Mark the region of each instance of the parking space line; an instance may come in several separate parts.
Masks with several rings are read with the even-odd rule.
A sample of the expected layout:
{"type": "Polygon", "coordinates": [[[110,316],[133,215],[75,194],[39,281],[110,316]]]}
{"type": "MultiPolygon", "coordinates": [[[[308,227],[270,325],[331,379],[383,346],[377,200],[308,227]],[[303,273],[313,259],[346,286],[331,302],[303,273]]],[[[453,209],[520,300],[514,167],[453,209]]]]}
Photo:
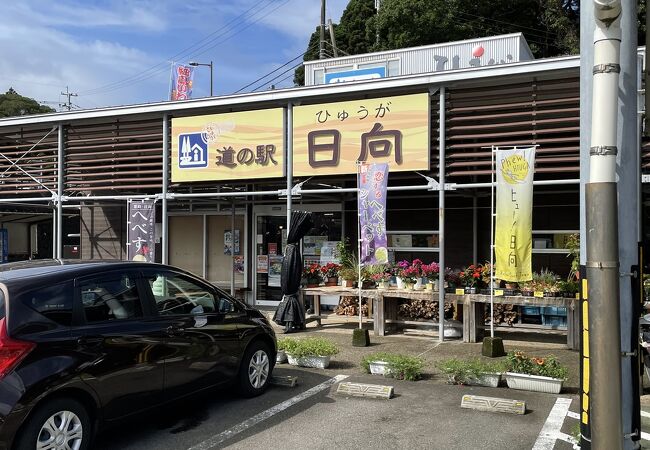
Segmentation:
{"type": "Polygon", "coordinates": [[[650,418],[650,413],[649,413],[645,411],[641,410],[641,416],[648,418],[650,418]]]}
{"type": "Polygon", "coordinates": [[[220,433],[215,435],[196,445],[189,448],[188,450],[209,450],[240,433],[257,424],[277,414],[302,401],[327,389],[333,385],[347,378],[349,375],[336,375],[336,376],[302,393],[272,407],[220,433]]]}
{"type": "Polygon", "coordinates": [[[568,411],[567,414],[567,416],[573,418],[571,419],[579,420],[581,419],[579,414],[571,411],[568,411]]]}
{"type": "Polygon", "coordinates": [[[572,399],[568,398],[558,398],[550,412],[548,417],[534,445],[532,450],[551,450],[553,449],[561,431],[561,429],[570,407],[572,399]]]}

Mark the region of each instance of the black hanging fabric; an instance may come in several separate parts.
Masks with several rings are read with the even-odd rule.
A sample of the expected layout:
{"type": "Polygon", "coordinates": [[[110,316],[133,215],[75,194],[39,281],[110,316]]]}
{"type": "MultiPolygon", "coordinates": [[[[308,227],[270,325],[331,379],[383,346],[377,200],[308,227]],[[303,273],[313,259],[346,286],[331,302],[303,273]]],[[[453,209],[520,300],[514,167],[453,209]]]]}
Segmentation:
{"type": "Polygon", "coordinates": [[[304,308],[299,300],[298,295],[302,276],[303,262],[299,242],[313,226],[313,220],[310,212],[294,211],[291,216],[289,232],[287,238],[287,245],[284,256],[281,273],[281,284],[282,300],[278,306],[274,315],[273,320],[280,325],[284,325],[287,332],[293,327],[302,328],[305,322],[305,315],[304,308]]]}

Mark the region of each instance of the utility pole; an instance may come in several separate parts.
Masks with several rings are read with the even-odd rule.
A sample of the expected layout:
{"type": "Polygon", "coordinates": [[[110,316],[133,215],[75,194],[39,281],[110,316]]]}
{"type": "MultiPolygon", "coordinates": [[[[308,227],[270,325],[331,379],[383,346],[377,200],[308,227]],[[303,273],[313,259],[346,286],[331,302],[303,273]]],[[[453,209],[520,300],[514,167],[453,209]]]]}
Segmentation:
{"type": "Polygon", "coordinates": [[[66,86],[66,92],[61,92],[61,96],[62,95],[67,97],[67,102],[61,103],[58,105],[62,108],[66,108],[69,111],[71,111],[72,107],[71,97],[76,97],[79,95],[76,93],[71,93],[69,90],[68,86],[66,86]]]}
{"type": "Polygon", "coordinates": [[[325,27],[326,5],[326,0],[321,0],[321,13],[320,36],[319,59],[324,59],[325,57],[324,51],[325,39],[325,27]]]}
{"type": "Polygon", "coordinates": [[[335,37],[333,24],[331,19],[328,20],[328,25],[330,36],[332,47],[333,49],[334,57],[338,57],[338,49],[337,49],[335,37]]]}

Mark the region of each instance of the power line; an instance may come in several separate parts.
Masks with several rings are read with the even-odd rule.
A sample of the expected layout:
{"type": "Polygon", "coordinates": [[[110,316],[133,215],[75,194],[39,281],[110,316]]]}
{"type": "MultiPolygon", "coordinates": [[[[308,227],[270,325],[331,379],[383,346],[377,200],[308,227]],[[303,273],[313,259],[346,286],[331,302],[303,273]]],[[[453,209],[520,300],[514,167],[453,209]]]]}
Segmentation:
{"type": "MultiPolygon", "coordinates": [[[[222,37],[234,29],[227,29],[222,33],[210,40],[211,43],[204,44],[195,49],[191,55],[195,56],[199,56],[205,53],[209,50],[227,41],[233,37],[249,28],[292,0],[285,0],[255,20],[240,28],[231,34],[218,41],[217,38],[222,37]]],[[[165,63],[165,67],[156,70],[145,76],[137,76],[131,77],[131,81],[125,80],[114,83],[114,86],[85,91],[85,95],[97,95],[102,93],[106,93],[121,89],[142,82],[167,70],[169,70],[165,63]]],[[[249,20],[271,4],[265,6],[261,9],[248,17],[249,20]]],[[[178,54],[173,57],[180,56],[178,54]]]]}
{"type": "Polygon", "coordinates": [[[79,94],[70,92],[68,86],[66,86],[66,92],[61,92],[61,96],[62,95],[67,97],[67,102],[61,103],[60,102],[59,106],[68,110],[69,111],[71,111],[73,105],[71,101],[71,97],[77,97],[78,95],[79,94]]]}
{"type": "MultiPolygon", "coordinates": [[[[215,39],[226,33],[226,30],[235,22],[242,18],[253,9],[259,6],[263,2],[258,2],[242,13],[225,24],[223,28],[215,31],[177,53],[173,55],[167,60],[154,65],[143,71],[128,77],[96,88],[81,92],[82,94],[86,94],[124,83],[127,83],[137,79],[145,74],[149,72],[156,73],[162,65],[166,68],[169,61],[182,56],[187,52],[204,41],[209,39],[216,34],[221,33],[213,39],[215,39]]],[[[266,2],[271,0],[262,0],[266,2]]]]}

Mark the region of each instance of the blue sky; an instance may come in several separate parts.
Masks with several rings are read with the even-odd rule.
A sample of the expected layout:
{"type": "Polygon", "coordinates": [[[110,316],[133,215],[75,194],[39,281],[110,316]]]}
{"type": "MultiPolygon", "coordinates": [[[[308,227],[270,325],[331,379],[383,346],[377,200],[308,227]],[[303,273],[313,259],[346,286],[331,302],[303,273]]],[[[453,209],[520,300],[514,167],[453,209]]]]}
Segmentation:
{"type": "MultiPolygon", "coordinates": [[[[0,19],[0,92],[12,87],[20,93],[43,102],[58,102],[63,99],[60,93],[67,86],[79,95],[72,102],[83,108],[158,101],[168,99],[170,58],[180,62],[195,61],[214,63],[214,84],[215,96],[232,93],[304,52],[310,35],[320,22],[320,0],[191,0],[186,2],[169,0],[23,0],[3,3],[3,13],[0,19]]],[[[195,77],[194,97],[208,96],[209,92],[209,67],[198,67],[195,77]]],[[[338,22],[348,0],[327,0],[327,17],[338,22]]],[[[292,70],[272,82],[278,87],[292,86],[292,70]]],[[[283,72],[289,65],[273,75],[283,72]]]]}

